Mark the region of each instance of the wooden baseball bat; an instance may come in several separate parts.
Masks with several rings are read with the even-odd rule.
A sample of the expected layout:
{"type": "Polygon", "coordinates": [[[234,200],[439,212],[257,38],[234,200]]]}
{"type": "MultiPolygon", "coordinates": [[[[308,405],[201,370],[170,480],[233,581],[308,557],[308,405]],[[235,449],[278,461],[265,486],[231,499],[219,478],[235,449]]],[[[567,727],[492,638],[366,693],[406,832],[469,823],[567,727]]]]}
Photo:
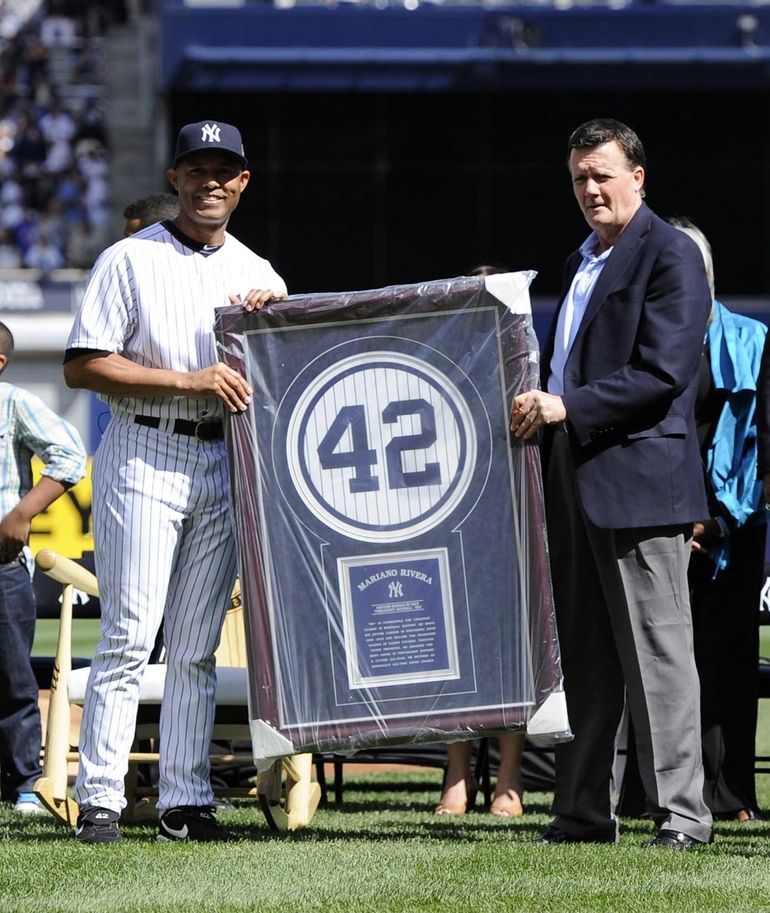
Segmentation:
{"type": "Polygon", "coordinates": [[[77,803],[66,795],[68,777],[69,733],[71,721],[71,711],[68,695],[68,685],[72,661],[71,646],[73,590],[77,589],[95,597],[99,596],[97,579],[92,573],[75,562],[49,549],[42,549],[36,556],[36,566],[63,585],[59,630],[49,702],[47,729],[43,769],[43,775],[34,786],[35,793],[54,815],[72,827],[76,824],[79,809],[77,803]]]}
{"type": "Polygon", "coordinates": [[[95,575],[82,566],[50,549],[43,549],[37,553],[35,561],[38,568],[62,584],[69,584],[93,597],[99,597],[98,583],[95,575]]]}
{"type": "Polygon", "coordinates": [[[69,749],[70,707],[67,690],[71,666],[71,638],[73,585],[68,583],[63,588],[58,638],[50,692],[43,769],[43,776],[34,784],[34,792],[54,815],[72,827],[77,823],[78,805],[66,795],[68,777],[67,758],[69,749]]]}

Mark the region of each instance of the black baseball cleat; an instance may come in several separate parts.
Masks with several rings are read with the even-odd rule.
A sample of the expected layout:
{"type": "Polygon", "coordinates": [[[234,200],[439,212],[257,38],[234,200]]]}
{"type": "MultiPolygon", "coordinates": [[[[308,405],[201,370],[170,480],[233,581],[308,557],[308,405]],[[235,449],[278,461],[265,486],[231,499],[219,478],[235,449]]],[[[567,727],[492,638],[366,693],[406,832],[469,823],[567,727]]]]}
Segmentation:
{"type": "Polygon", "coordinates": [[[156,841],[165,842],[184,841],[207,842],[225,842],[231,840],[231,835],[219,825],[209,806],[180,806],[162,811],[156,841]]]}
{"type": "Polygon", "coordinates": [[[587,831],[579,835],[569,834],[554,824],[550,824],[534,841],[535,843],[544,844],[602,843],[618,843],[616,832],[600,830],[587,831]]]}
{"type": "Polygon", "coordinates": [[[107,808],[95,806],[83,806],[80,810],[74,833],[76,839],[82,843],[103,844],[117,843],[122,840],[118,824],[120,814],[107,808]]]}
{"type": "MultiPolygon", "coordinates": [[[[661,829],[656,836],[642,845],[644,848],[661,847],[665,847],[678,850],[687,850],[706,845],[706,843],[684,833],[669,829],[661,829]]],[[[713,842],[713,837],[707,843],[713,842]]]]}

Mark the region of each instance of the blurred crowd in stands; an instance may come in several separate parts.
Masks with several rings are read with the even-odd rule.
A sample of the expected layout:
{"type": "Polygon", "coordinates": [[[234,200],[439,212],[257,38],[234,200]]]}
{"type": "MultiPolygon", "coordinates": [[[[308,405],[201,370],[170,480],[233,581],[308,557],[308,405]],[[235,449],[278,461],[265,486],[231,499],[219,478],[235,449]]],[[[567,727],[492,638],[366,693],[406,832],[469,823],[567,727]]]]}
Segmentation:
{"type": "Polygon", "coordinates": [[[109,199],[109,150],[101,99],[102,37],[111,23],[126,19],[126,6],[113,0],[0,0],[0,268],[37,268],[44,272],[65,267],[88,269],[108,241],[109,199]]]}

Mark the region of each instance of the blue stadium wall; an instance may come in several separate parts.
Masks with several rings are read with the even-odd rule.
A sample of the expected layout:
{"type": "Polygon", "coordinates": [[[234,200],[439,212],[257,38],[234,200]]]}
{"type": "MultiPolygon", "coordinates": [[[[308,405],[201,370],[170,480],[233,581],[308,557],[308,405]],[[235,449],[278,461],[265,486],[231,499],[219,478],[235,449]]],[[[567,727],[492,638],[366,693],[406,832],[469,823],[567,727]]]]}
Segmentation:
{"type": "Polygon", "coordinates": [[[461,274],[482,261],[539,271],[532,290],[545,315],[560,287],[563,258],[587,232],[573,199],[565,164],[566,137],[579,122],[594,116],[616,116],[637,128],[648,153],[648,203],[661,215],[686,214],[702,227],[714,245],[718,290],[729,305],[768,319],[770,292],[770,9],[761,6],[637,4],[614,10],[592,7],[562,11],[537,5],[495,8],[420,5],[414,10],[357,6],[276,8],[256,2],[214,9],[165,0],[162,6],[162,81],[174,133],[183,122],[208,118],[228,120],[241,126],[254,177],[231,226],[235,233],[273,261],[294,292],[360,288],[461,274]]]}

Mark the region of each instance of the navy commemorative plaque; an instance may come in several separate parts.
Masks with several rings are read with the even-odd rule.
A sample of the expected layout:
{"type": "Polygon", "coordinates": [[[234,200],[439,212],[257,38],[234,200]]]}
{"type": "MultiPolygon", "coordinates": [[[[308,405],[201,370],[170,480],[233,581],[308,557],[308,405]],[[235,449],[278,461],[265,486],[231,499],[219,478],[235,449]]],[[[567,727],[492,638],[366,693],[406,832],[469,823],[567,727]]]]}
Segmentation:
{"type": "Polygon", "coordinates": [[[522,516],[522,445],[511,442],[508,426],[512,394],[532,382],[531,324],[528,311],[529,274],[508,274],[506,295],[495,296],[482,279],[462,279],[339,295],[295,296],[252,315],[230,307],[219,313],[217,332],[222,357],[249,377],[255,392],[251,409],[231,421],[228,434],[250,653],[254,654],[251,695],[255,752],[266,757],[302,750],[344,750],[403,741],[434,741],[460,734],[521,727],[536,700],[528,622],[527,519],[522,516]]]}

